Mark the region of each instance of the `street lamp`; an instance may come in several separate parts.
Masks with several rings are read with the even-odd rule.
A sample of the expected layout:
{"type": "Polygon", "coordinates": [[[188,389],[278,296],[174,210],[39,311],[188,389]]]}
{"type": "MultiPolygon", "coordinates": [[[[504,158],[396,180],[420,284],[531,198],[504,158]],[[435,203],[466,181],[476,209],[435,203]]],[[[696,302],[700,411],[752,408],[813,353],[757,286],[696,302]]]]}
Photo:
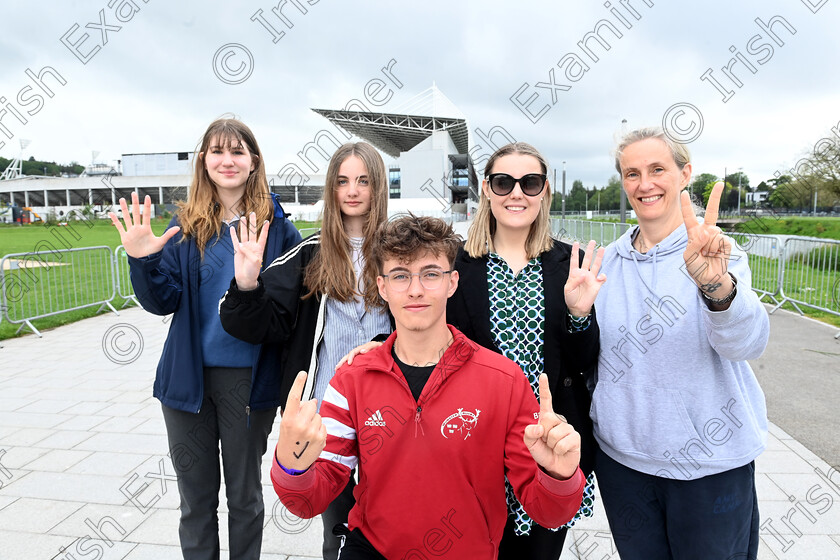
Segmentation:
{"type": "Polygon", "coordinates": [[[742,173],[741,172],[743,168],[739,166],[738,171],[739,169],[738,182],[738,207],[737,212],[740,218],[740,216],[741,212],[740,212],[741,184],[741,177],[742,173]]]}
{"type": "MultiPolygon", "coordinates": [[[[627,201],[626,194],[623,187],[623,184],[621,184],[620,193],[620,207],[619,211],[620,217],[620,223],[626,223],[626,207],[627,201]]],[[[622,137],[626,136],[627,132],[627,119],[622,119],[621,124],[621,133],[622,137]]],[[[621,182],[621,177],[619,179],[621,182]]]]}
{"type": "Polygon", "coordinates": [[[566,207],[566,186],[565,188],[566,180],[566,161],[563,161],[562,182],[562,197],[561,218],[565,221],[566,207]]]}

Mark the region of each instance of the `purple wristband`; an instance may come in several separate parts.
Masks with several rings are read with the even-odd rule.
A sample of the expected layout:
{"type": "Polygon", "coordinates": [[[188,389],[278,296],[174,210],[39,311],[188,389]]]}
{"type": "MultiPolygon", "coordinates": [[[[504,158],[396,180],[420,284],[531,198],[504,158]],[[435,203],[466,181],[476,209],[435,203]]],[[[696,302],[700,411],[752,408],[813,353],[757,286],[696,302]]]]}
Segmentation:
{"type": "Polygon", "coordinates": [[[288,474],[293,476],[297,476],[304,473],[309,469],[300,470],[288,468],[281,464],[275,454],[275,460],[277,464],[282,470],[288,474]]]}

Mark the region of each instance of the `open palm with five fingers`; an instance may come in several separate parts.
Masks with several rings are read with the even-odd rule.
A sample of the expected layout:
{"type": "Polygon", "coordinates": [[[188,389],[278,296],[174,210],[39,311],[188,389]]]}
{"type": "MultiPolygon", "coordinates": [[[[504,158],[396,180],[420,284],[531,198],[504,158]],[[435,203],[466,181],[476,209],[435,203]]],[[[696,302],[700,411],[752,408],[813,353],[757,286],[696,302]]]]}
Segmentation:
{"type": "Polygon", "coordinates": [[[540,411],[538,423],[526,426],[524,434],[524,442],[535,461],[549,473],[552,477],[560,479],[569,479],[576,471],[580,461],[580,451],[581,441],[580,436],[571,425],[567,423],[564,417],[555,413],[552,406],[552,396],[550,392],[547,374],[541,374],[539,378],[540,411]]]}
{"type": "Polygon", "coordinates": [[[579,253],[580,244],[576,241],[572,245],[569,274],[564,289],[565,300],[567,308],[573,316],[582,317],[589,314],[601,287],[606,280],[606,275],[599,273],[600,268],[604,253],[604,247],[595,250],[595,241],[590,241],[587,246],[582,264],[580,264],[579,253]]]}
{"type": "Polygon", "coordinates": [[[317,406],[317,399],[311,399],[305,402],[301,401],[308,373],[301,371],[297,376],[288,395],[286,405],[282,410],[278,441],[275,451],[275,455],[280,464],[289,469],[306,470],[312,465],[326,446],[327,431],[320,415],[316,412],[317,406]]]}
{"type": "Polygon", "coordinates": [[[132,195],[132,209],[130,214],[124,197],[120,199],[120,206],[125,224],[125,228],[115,213],[110,212],[109,216],[120,234],[121,242],[129,256],[136,258],[144,257],[161,251],[167,242],[181,229],[177,226],[169,228],[159,237],[154,234],[151,228],[151,197],[145,196],[143,213],[140,212],[138,195],[135,191],[132,195]]]}
{"type": "Polygon", "coordinates": [[[256,214],[252,212],[249,216],[243,216],[239,222],[239,240],[238,244],[235,227],[231,226],[230,235],[233,242],[235,251],[234,260],[235,277],[237,286],[240,290],[253,290],[258,286],[257,282],[260,272],[268,236],[268,220],[264,222],[258,236],[257,231],[256,214]]]}
{"type": "Polygon", "coordinates": [[[683,255],[688,273],[702,291],[714,298],[721,298],[733,291],[732,277],[727,273],[731,249],[730,241],[724,236],[722,230],[716,226],[721,195],[724,187],[723,183],[717,182],[710,195],[703,223],[698,222],[691,205],[689,194],[685,190],[681,194],[681,209],[688,237],[688,244],[683,255]]]}

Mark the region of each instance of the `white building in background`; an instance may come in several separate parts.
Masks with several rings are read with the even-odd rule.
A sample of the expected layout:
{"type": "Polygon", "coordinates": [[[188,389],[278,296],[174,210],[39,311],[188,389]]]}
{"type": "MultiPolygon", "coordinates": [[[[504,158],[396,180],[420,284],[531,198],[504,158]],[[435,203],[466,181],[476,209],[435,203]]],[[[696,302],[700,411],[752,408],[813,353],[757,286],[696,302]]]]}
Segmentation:
{"type": "MultiPolygon", "coordinates": [[[[369,142],[384,154],[389,176],[389,215],[411,211],[416,214],[448,217],[465,215],[477,204],[478,184],[472,154],[485,150],[488,155],[476,156],[485,159],[498,146],[514,140],[499,126],[487,132],[475,131],[483,146],[470,147],[470,136],[465,116],[433,85],[391,113],[344,110],[312,109],[338,127],[337,135],[323,129],[297,153],[301,163],[288,163],[268,179],[272,191],[280,194],[284,208],[294,219],[317,220],[321,212],[327,162],[337,147],[355,137],[369,142]]],[[[60,217],[89,205],[104,216],[122,197],[129,198],[133,191],[142,199],[149,194],[154,205],[172,211],[176,200],[185,200],[191,180],[194,152],[124,153],[116,168],[93,162],[79,178],[31,177],[0,181],[0,206],[28,207],[42,216],[51,214],[60,217]]]]}
{"type": "Polygon", "coordinates": [[[770,193],[767,191],[748,191],[745,195],[745,203],[749,206],[756,206],[761,204],[768,199],[770,193]]]}
{"type": "Polygon", "coordinates": [[[127,176],[148,176],[191,175],[193,170],[192,165],[194,152],[170,152],[168,153],[151,153],[123,154],[121,160],[122,175],[127,176]]]}

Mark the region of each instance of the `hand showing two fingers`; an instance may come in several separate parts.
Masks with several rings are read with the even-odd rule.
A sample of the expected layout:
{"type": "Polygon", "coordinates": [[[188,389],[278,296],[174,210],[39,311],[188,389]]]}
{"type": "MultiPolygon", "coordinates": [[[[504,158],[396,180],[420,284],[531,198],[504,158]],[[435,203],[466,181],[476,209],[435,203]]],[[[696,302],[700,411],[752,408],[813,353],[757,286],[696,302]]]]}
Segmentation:
{"type": "Polygon", "coordinates": [[[552,399],[546,374],[541,374],[539,378],[540,410],[539,423],[527,426],[524,433],[524,441],[534,460],[552,476],[559,479],[569,479],[576,471],[580,461],[580,449],[581,443],[580,436],[571,425],[566,422],[565,418],[555,413],[552,407],[552,399]]]}
{"type": "Polygon", "coordinates": [[[729,293],[732,288],[732,279],[727,273],[731,249],[731,245],[720,228],[716,226],[720,200],[724,187],[723,183],[719,182],[714,186],[709,199],[703,223],[698,222],[691,205],[689,193],[684,190],[681,194],[681,210],[688,238],[688,243],[683,255],[687,271],[701,290],[715,297],[729,293]]]}

